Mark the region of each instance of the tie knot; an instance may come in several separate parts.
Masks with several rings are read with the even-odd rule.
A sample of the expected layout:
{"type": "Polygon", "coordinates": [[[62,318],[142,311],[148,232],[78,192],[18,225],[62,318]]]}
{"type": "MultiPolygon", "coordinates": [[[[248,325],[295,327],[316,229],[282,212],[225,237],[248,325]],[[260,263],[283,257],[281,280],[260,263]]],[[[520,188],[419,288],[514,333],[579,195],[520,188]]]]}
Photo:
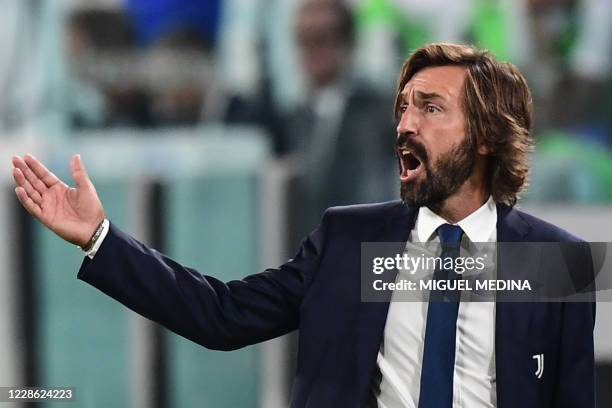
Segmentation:
{"type": "Polygon", "coordinates": [[[441,243],[459,243],[463,234],[463,230],[458,225],[444,224],[439,226],[437,230],[438,235],[441,243]]]}

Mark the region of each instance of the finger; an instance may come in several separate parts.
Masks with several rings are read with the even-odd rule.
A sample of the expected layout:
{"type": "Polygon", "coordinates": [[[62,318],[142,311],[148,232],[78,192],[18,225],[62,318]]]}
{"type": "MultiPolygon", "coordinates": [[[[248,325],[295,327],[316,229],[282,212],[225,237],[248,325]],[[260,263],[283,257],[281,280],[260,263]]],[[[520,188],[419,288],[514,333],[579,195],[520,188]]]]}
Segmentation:
{"type": "Polygon", "coordinates": [[[27,181],[24,176],[22,171],[19,168],[15,167],[12,174],[13,176],[14,181],[16,182],[17,186],[23,186],[27,181]]]}
{"type": "Polygon", "coordinates": [[[42,197],[40,193],[33,188],[22,172],[19,168],[14,168],[13,173],[13,177],[17,184],[19,186],[24,188],[27,194],[36,204],[40,205],[42,202],[42,197]]]}
{"type": "Polygon", "coordinates": [[[47,189],[47,186],[43,182],[28,166],[21,158],[15,156],[13,159],[13,163],[16,169],[19,169],[31,186],[42,195],[47,189]]]}
{"type": "Polygon", "coordinates": [[[34,202],[27,194],[23,187],[16,187],[15,190],[18,199],[23,206],[30,214],[39,219],[43,218],[42,217],[42,211],[41,207],[34,202]]]}
{"type": "Polygon", "coordinates": [[[55,175],[51,172],[39,161],[33,156],[29,154],[24,155],[24,160],[27,165],[42,182],[48,187],[50,187],[60,181],[55,175]]]}
{"type": "Polygon", "coordinates": [[[75,181],[77,189],[87,188],[91,183],[85,167],[80,155],[78,154],[72,157],[71,163],[71,167],[72,175],[75,181]]]}
{"type": "Polygon", "coordinates": [[[28,168],[27,164],[25,162],[21,157],[17,156],[13,156],[12,159],[13,166],[22,170],[22,172],[25,172],[28,168]]]}

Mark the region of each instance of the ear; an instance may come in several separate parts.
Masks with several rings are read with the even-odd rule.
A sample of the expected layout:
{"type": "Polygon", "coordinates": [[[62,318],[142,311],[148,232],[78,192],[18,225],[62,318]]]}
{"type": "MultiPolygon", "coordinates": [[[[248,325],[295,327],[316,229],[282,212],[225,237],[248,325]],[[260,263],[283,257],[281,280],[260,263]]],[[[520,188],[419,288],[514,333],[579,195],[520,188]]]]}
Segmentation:
{"type": "Polygon", "coordinates": [[[483,156],[486,156],[490,154],[491,152],[489,148],[486,145],[482,144],[480,145],[479,145],[477,149],[477,153],[483,156]]]}

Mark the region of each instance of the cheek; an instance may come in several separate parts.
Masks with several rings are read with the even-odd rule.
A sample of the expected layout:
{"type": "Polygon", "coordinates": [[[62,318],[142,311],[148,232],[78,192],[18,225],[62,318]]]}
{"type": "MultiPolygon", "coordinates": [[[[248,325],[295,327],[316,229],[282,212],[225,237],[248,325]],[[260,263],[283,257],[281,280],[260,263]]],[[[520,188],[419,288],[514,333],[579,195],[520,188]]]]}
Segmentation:
{"type": "Polygon", "coordinates": [[[455,121],[449,120],[440,127],[438,137],[439,135],[440,145],[446,150],[447,150],[463,142],[466,136],[465,127],[462,121],[454,120],[455,121]]]}
{"type": "Polygon", "coordinates": [[[462,127],[449,127],[444,129],[440,129],[439,132],[433,133],[431,138],[426,145],[430,165],[437,163],[438,159],[452,150],[465,140],[465,135],[462,127]]]}
{"type": "Polygon", "coordinates": [[[445,124],[445,125],[436,127],[436,129],[429,132],[430,137],[428,138],[427,143],[429,150],[436,153],[443,153],[451,148],[458,143],[462,141],[465,136],[463,128],[460,126],[456,126],[445,124]]]}

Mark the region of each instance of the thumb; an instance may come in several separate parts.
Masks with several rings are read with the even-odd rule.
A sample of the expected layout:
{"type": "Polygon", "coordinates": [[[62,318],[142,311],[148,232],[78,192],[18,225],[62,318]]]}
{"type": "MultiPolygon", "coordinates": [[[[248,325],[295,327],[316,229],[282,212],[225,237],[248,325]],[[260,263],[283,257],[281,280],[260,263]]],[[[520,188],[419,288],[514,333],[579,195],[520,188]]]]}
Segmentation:
{"type": "Polygon", "coordinates": [[[88,187],[91,183],[88,175],[80,155],[77,154],[72,157],[71,162],[71,168],[72,176],[76,184],[76,189],[84,189],[88,187]]]}

